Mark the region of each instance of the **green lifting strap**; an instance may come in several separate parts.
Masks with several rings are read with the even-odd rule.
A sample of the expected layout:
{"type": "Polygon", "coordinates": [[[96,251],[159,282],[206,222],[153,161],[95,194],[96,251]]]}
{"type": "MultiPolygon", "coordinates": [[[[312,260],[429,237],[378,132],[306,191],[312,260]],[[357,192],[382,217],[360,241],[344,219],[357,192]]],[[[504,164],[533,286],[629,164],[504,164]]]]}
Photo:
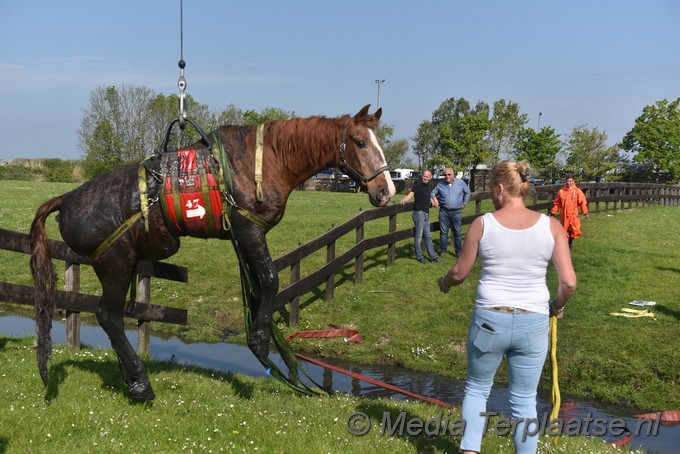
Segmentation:
{"type": "Polygon", "coordinates": [[[233,188],[232,170],[228,160],[221,140],[219,136],[219,130],[212,132],[209,136],[213,145],[212,151],[215,158],[218,162],[221,170],[218,174],[219,185],[222,189],[223,201],[223,225],[226,231],[230,230],[231,209],[235,208],[240,215],[259,226],[267,233],[271,228],[268,222],[259,216],[237,205],[231,195],[233,188]]]}
{"type": "MultiPolygon", "coordinates": [[[[267,222],[250,212],[237,206],[231,195],[233,188],[232,171],[217,130],[210,134],[213,155],[220,165],[220,172],[216,175],[222,192],[223,202],[223,223],[225,230],[228,234],[238,259],[241,279],[244,314],[244,318],[247,340],[250,341],[252,316],[250,309],[250,302],[254,299],[260,299],[260,291],[253,281],[252,275],[231,227],[230,222],[232,207],[236,209],[240,214],[263,228],[266,233],[270,227],[267,222]]],[[[317,395],[319,392],[297,379],[299,369],[315,386],[322,388],[300,366],[298,360],[273,320],[271,328],[273,342],[294,378],[291,378],[286,374],[268,357],[258,359],[267,369],[267,373],[299,392],[310,395],[317,395]]]]}

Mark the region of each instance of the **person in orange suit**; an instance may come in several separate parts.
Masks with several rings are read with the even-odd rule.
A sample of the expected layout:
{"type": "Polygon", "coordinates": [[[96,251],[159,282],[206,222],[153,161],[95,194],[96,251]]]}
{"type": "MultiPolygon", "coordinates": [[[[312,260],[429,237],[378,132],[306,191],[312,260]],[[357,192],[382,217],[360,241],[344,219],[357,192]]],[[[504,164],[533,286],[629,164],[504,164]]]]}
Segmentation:
{"type": "Polygon", "coordinates": [[[578,213],[579,208],[587,220],[589,218],[587,202],[585,195],[576,185],[573,176],[568,176],[564,187],[558,192],[551,210],[551,214],[555,215],[559,212],[562,225],[568,236],[569,248],[573,247],[573,240],[577,238],[581,235],[581,222],[578,213]]]}

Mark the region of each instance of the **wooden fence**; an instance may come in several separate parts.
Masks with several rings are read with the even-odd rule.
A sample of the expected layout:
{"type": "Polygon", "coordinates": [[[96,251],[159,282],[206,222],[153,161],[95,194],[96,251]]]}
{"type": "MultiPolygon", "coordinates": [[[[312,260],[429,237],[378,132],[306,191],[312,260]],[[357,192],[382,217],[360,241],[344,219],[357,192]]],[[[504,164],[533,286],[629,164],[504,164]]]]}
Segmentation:
{"type": "MultiPolygon", "coordinates": [[[[278,272],[290,267],[290,284],[280,290],[277,296],[277,303],[281,305],[290,303],[289,324],[295,327],[299,320],[299,296],[325,283],[325,298],[330,301],[334,296],[335,274],[344,266],[353,260],[356,262],[354,267],[355,285],[363,281],[364,261],[364,252],[381,247],[387,247],[387,266],[394,264],[397,242],[413,238],[414,231],[413,227],[397,231],[397,216],[401,213],[412,213],[412,203],[403,205],[397,204],[358,213],[354,218],[279,258],[273,261],[278,272]],[[326,264],[301,279],[300,273],[301,260],[326,247],[326,264]],[[365,239],[365,223],[384,218],[388,219],[388,233],[365,239]],[[342,236],[355,232],[354,246],[340,255],[336,257],[336,243],[342,236]]],[[[643,207],[652,205],[673,206],[680,206],[680,186],[639,183],[612,183],[579,183],[587,198],[590,212],[595,212],[643,207]]],[[[527,200],[527,207],[538,211],[551,209],[556,194],[564,185],[537,186],[532,200],[527,200]]],[[[483,202],[488,201],[484,206],[491,210],[490,192],[476,192],[471,195],[470,202],[475,204],[475,214],[463,217],[463,225],[467,225],[478,216],[483,214],[483,202]]],[[[435,222],[430,225],[433,231],[439,231],[439,223],[435,222]]]]}
{"type": "MultiPolygon", "coordinates": [[[[402,214],[411,214],[412,204],[394,204],[386,207],[360,212],[352,219],[274,261],[278,272],[290,267],[290,284],[277,293],[277,304],[291,303],[289,321],[292,326],[296,326],[299,319],[299,296],[325,283],[325,299],[333,299],[335,284],[335,274],[349,262],[354,261],[354,281],[356,285],[363,281],[364,263],[364,253],[376,248],[387,247],[387,265],[394,264],[397,242],[413,239],[413,227],[397,231],[397,215],[402,214]],[[306,276],[301,278],[301,261],[322,248],[326,249],[326,264],[306,276]],[[387,233],[369,238],[365,238],[365,223],[386,218],[388,222],[387,233]],[[342,254],[336,255],[336,242],[342,237],[354,232],[354,245],[342,254]]],[[[150,322],[154,321],[187,325],[187,310],[150,304],[150,277],[183,282],[189,281],[187,268],[160,262],[140,262],[138,266],[137,302],[131,305],[132,310],[125,316],[138,320],[138,351],[143,354],[149,351],[150,322]]],[[[643,207],[652,205],[675,206],[680,205],[680,186],[633,183],[582,183],[578,185],[586,194],[591,212],[643,207]]],[[[98,296],[79,293],[80,265],[91,265],[90,259],[75,254],[62,241],[50,240],[54,260],[66,261],[65,291],[57,291],[57,308],[66,310],[67,344],[74,349],[80,346],[80,312],[95,312],[99,300],[98,296]]],[[[34,287],[0,281],[0,300],[27,305],[33,305],[34,287]]],[[[28,235],[0,228],[0,249],[29,254],[30,250],[28,235]]],[[[536,211],[549,210],[552,206],[555,195],[563,185],[538,186],[532,200],[528,201],[528,206],[536,211]]],[[[484,207],[491,209],[490,192],[476,192],[471,195],[470,203],[474,203],[474,214],[463,217],[463,224],[467,225],[483,212],[484,207]]],[[[439,229],[438,221],[430,225],[434,232],[439,229]]]]}
{"type": "MultiPolygon", "coordinates": [[[[127,302],[125,317],[137,319],[138,333],[138,353],[149,354],[150,330],[150,321],[183,325],[187,325],[187,310],[150,304],[150,277],[187,283],[188,279],[188,272],[187,268],[161,262],[139,262],[137,270],[138,281],[136,302],[127,302]]],[[[84,312],[95,313],[100,297],[95,295],[80,293],[80,265],[91,265],[90,259],[75,254],[64,242],[49,239],[53,259],[66,262],[64,291],[56,291],[56,307],[66,311],[66,340],[69,347],[77,350],[80,346],[80,313],[84,312]]],[[[34,287],[0,281],[0,301],[33,306],[34,302],[34,287]]],[[[30,255],[30,241],[28,235],[0,228],[0,249],[22,253],[30,255]]]]}

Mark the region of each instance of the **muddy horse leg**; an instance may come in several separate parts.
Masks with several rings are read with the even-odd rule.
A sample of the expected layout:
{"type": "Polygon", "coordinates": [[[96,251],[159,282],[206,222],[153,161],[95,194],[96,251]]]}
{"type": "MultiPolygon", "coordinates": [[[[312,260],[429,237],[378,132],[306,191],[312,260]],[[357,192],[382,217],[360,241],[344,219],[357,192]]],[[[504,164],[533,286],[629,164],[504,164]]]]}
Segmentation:
{"type": "Polygon", "coordinates": [[[248,265],[253,283],[259,291],[260,298],[252,298],[250,309],[252,318],[248,345],[250,349],[256,356],[263,358],[268,356],[271,337],[271,326],[273,313],[275,309],[275,298],[279,287],[278,273],[275,268],[267,245],[264,231],[259,227],[247,221],[241,223],[234,222],[234,230],[242,256],[248,265]]]}
{"type": "Polygon", "coordinates": [[[124,309],[130,282],[133,277],[136,264],[133,264],[131,268],[126,271],[121,270],[119,266],[105,268],[95,265],[95,270],[102,284],[103,294],[96,311],[96,316],[100,325],[107,334],[118,357],[119,363],[124,380],[128,386],[133,400],[153,400],[155,396],[147,376],[143,363],[125,335],[124,322],[124,309]]]}

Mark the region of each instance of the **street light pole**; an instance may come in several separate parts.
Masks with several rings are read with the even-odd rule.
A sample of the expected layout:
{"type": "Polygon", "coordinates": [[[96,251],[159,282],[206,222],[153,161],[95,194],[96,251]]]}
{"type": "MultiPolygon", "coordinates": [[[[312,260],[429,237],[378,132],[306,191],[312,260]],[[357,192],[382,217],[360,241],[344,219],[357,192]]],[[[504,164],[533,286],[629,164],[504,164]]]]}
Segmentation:
{"type": "Polygon", "coordinates": [[[540,119],[541,121],[542,112],[539,112],[538,119],[538,127],[537,132],[540,132],[540,119]]]}
{"type": "Polygon", "coordinates": [[[380,108],[380,85],[385,82],[385,79],[379,80],[381,79],[376,79],[375,82],[377,85],[377,108],[380,108]]]}

